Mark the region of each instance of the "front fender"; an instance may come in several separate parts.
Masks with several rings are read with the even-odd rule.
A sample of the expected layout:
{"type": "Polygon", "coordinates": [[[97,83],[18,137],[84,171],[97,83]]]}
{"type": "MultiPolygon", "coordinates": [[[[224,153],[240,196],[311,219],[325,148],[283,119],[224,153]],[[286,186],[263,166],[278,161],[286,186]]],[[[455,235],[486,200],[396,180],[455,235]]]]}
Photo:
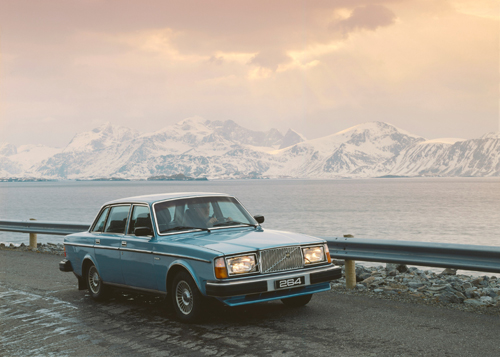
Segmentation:
{"type": "MultiPolygon", "coordinates": [[[[172,269],[179,267],[183,268],[188,271],[188,272],[191,276],[196,284],[198,288],[203,295],[206,295],[205,288],[204,284],[202,284],[198,275],[193,267],[188,261],[181,259],[177,259],[170,264],[168,268],[167,276],[167,280],[168,280],[174,276],[170,277],[169,276],[172,271],[172,269]]],[[[167,288],[167,293],[168,291],[168,286],[167,288]]]]}

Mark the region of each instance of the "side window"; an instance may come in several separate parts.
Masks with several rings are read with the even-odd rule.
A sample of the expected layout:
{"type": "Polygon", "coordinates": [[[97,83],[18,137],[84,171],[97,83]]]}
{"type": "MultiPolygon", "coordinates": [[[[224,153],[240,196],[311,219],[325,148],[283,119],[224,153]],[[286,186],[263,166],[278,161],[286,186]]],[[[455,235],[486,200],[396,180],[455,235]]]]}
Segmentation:
{"type": "Polygon", "coordinates": [[[134,234],[135,229],[141,227],[147,227],[152,229],[151,219],[150,216],[149,207],[145,206],[134,206],[131,219],[129,226],[128,234],[134,234]]]}
{"type": "Polygon", "coordinates": [[[104,209],[98,219],[92,231],[93,232],[101,232],[103,231],[105,222],[109,211],[109,207],[105,209],[104,209]]]}
{"type": "Polygon", "coordinates": [[[115,206],[111,208],[109,215],[104,231],[108,233],[115,233],[124,234],[125,232],[126,224],[130,208],[130,205],[124,206],[115,206]]]}

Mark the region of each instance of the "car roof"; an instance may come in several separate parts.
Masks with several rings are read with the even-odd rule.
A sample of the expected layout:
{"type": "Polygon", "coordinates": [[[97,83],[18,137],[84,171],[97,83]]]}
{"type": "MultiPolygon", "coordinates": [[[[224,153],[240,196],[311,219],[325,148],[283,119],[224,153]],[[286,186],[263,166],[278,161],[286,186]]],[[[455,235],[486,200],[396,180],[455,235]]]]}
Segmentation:
{"type": "Polygon", "coordinates": [[[205,197],[221,196],[226,197],[230,197],[232,196],[224,193],[193,192],[176,192],[174,193],[166,193],[145,195],[123,198],[107,202],[103,205],[106,205],[120,203],[146,203],[151,204],[155,202],[168,200],[173,199],[182,198],[205,197]]]}

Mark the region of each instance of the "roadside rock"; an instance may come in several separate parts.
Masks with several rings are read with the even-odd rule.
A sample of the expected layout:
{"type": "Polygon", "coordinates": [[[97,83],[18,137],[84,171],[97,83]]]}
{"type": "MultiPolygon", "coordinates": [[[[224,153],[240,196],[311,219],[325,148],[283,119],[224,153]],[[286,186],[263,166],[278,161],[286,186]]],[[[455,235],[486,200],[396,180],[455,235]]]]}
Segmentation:
{"type": "Polygon", "coordinates": [[[348,294],[371,294],[375,297],[402,300],[409,300],[431,304],[438,304],[470,311],[486,313],[484,309],[489,308],[489,313],[497,311],[500,316],[500,278],[484,276],[477,277],[458,275],[456,269],[447,268],[442,273],[436,273],[432,271],[424,271],[414,267],[398,270],[395,264],[388,264],[384,267],[366,267],[359,265],[355,266],[358,282],[354,290],[345,289],[345,279],[340,279],[332,282],[332,290],[348,294]]]}
{"type": "Polygon", "coordinates": [[[464,304],[474,306],[483,306],[485,305],[482,301],[474,299],[466,299],[464,302],[464,304]]]}
{"type": "Polygon", "coordinates": [[[361,282],[370,277],[371,277],[371,270],[369,270],[365,267],[360,265],[356,265],[356,280],[357,282],[361,282]]]}
{"type": "Polygon", "coordinates": [[[19,245],[10,244],[7,246],[1,242],[0,249],[9,249],[23,251],[31,251],[37,253],[41,253],[59,255],[64,256],[64,245],[61,243],[56,244],[52,243],[43,244],[39,243],[37,244],[37,248],[31,248],[23,243],[19,245]]]}
{"type": "Polygon", "coordinates": [[[440,273],[440,275],[456,275],[457,271],[457,269],[453,268],[447,268],[440,273]]]}
{"type": "Polygon", "coordinates": [[[367,286],[375,282],[375,277],[370,276],[370,277],[362,281],[361,283],[363,286],[367,286]]]}
{"type": "Polygon", "coordinates": [[[403,264],[399,264],[387,263],[386,266],[386,271],[391,271],[396,270],[400,273],[403,273],[408,271],[408,267],[407,266],[403,264]]]}

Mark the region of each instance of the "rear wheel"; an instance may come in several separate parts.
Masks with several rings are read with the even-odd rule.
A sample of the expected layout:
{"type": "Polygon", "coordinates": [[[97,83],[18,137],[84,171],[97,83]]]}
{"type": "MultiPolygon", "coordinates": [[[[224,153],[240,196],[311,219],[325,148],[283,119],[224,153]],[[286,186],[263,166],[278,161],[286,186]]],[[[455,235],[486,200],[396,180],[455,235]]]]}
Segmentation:
{"type": "Polygon", "coordinates": [[[306,305],[311,300],[312,296],[312,294],[308,294],[310,295],[304,295],[293,297],[282,299],[281,300],[285,306],[294,308],[296,307],[300,307],[306,305]]]}
{"type": "Polygon", "coordinates": [[[94,264],[89,264],[87,272],[87,281],[90,294],[93,299],[97,300],[101,300],[105,298],[107,291],[107,287],[103,283],[101,278],[94,264]]]}
{"type": "Polygon", "coordinates": [[[190,323],[197,321],[201,318],[203,309],[203,298],[196,284],[189,273],[185,271],[180,271],[174,278],[171,289],[171,293],[173,306],[178,319],[181,321],[190,323]]]}

